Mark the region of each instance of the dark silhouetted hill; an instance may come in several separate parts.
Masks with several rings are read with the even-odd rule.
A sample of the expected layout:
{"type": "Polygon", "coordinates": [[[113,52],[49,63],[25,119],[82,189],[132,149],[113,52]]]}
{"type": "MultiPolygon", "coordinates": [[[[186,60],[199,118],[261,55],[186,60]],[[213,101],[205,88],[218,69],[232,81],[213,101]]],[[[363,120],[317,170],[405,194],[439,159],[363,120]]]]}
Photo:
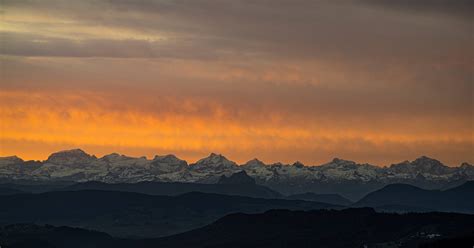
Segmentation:
{"type": "Polygon", "coordinates": [[[302,200],[320,202],[338,205],[345,206],[351,205],[353,202],[337,194],[319,194],[308,192],[306,193],[290,195],[286,197],[287,199],[298,200],[302,200]]]}
{"type": "Polygon", "coordinates": [[[212,193],[216,194],[231,195],[245,196],[259,198],[280,198],[281,194],[266,187],[253,183],[245,183],[239,184],[233,183],[211,184],[189,183],[177,183],[155,182],[123,183],[111,184],[100,182],[86,182],[72,185],[59,190],[66,191],[89,190],[122,191],[123,192],[133,192],[154,195],[167,195],[172,196],[192,192],[212,193]]]}
{"type": "Polygon", "coordinates": [[[457,187],[443,191],[437,190],[426,190],[414,186],[403,184],[395,184],[389,185],[379,190],[370,193],[355,204],[353,206],[362,207],[374,207],[383,210],[419,211],[444,211],[457,212],[474,213],[474,181],[469,181],[457,187]]]}
{"type": "Polygon", "coordinates": [[[103,231],[115,236],[123,236],[156,237],[169,235],[204,226],[228,214],[237,212],[254,213],[262,212],[272,209],[282,209],[305,210],[336,207],[335,205],[313,202],[291,200],[255,198],[193,192],[177,196],[155,196],[128,192],[84,190],[82,191],[52,192],[37,194],[20,194],[4,196],[0,196],[0,225],[19,223],[28,223],[49,224],[63,226],[87,227],[94,230],[103,231]]]}
{"type": "Polygon", "coordinates": [[[54,248],[88,248],[111,247],[119,247],[120,240],[116,239],[105,233],[76,228],[66,227],[56,227],[49,225],[42,226],[31,224],[16,224],[12,225],[8,225],[0,228],[0,244],[6,248],[25,248],[29,247],[54,248]]]}
{"type": "Polygon", "coordinates": [[[12,188],[0,187],[0,195],[11,195],[15,194],[24,193],[26,192],[16,189],[12,188]]]}
{"type": "Polygon", "coordinates": [[[83,247],[113,247],[117,248],[128,247],[144,248],[151,247],[169,248],[186,247],[200,248],[209,247],[228,247],[232,248],[243,247],[321,247],[337,248],[342,247],[398,247],[402,248],[429,247],[471,247],[474,236],[474,215],[447,213],[420,213],[400,214],[378,213],[368,207],[359,209],[298,211],[280,210],[272,210],[258,214],[249,214],[237,213],[228,215],[207,226],[176,235],[155,239],[123,239],[113,238],[107,234],[98,232],[66,227],[41,226],[29,224],[10,225],[0,229],[0,244],[10,248],[27,247],[54,247],[58,248],[83,247]]]}
{"type": "Polygon", "coordinates": [[[214,223],[203,228],[164,238],[149,243],[161,247],[363,247],[364,244],[374,248],[376,243],[382,247],[415,247],[433,237],[445,238],[446,237],[463,235],[474,231],[474,215],[443,213],[399,214],[378,213],[371,209],[365,208],[361,209],[348,209],[339,211],[327,210],[307,211],[272,210],[261,214],[232,214],[220,219],[214,223]]]}
{"type": "Polygon", "coordinates": [[[237,185],[254,185],[256,184],[255,179],[247,175],[248,174],[244,171],[239,172],[235,173],[228,177],[224,175],[222,175],[218,182],[218,184],[237,185]]]}

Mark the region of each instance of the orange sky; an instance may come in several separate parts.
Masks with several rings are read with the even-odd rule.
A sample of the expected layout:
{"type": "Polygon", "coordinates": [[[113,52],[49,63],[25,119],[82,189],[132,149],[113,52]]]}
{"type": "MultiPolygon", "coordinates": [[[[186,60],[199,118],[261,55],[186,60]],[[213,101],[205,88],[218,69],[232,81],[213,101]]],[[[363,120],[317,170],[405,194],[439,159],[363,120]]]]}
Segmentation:
{"type": "Polygon", "coordinates": [[[470,17],[453,7],[452,12],[440,14],[435,8],[422,13],[410,11],[417,6],[391,7],[349,2],[337,5],[328,1],[303,2],[295,5],[283,0],[271,4],[264,1],[252,4],[238,1],[232,6],[209,0],[202,0],[186,4],[163,1],[144,2],[139,5],[124,2],[114,3],[98,0],[67,3],[59,1],[26,2],[6,1],[0,24],[2,36],[0,98],[0,156],[17,155],[25,159],[46,159],[51,152],[78,147],[98,156],[114,152],[135,156],[173,153],[191,162],[216,151],[240,163],[256,157],[266,162],[293,162],[298,160],[310,165],[321,164],[335,157],[383,165],[427,155],[453,166],[466,161],[474,164],[473,105],[472,93],[473,57],[472,36],[468,33],[470,17]]]}

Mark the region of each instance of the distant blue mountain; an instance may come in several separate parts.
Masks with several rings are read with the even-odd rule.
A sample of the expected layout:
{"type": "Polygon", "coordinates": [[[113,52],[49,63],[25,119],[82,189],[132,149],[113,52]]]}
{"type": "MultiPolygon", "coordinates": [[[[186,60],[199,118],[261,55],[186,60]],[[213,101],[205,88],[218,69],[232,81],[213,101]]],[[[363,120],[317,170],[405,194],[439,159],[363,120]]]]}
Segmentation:
{"type": "Polygon", "coordinates": [[[448,211],[457,212],[474,213],[474,181],[469,181],[460,186],[446,190],[426,190],[411,185],[401,184],[394,184],[386,186],[381,189],[368,194],[352,206],[363,207],[373,207],[382,210],[390,210],[421,211],[448,211]]]}

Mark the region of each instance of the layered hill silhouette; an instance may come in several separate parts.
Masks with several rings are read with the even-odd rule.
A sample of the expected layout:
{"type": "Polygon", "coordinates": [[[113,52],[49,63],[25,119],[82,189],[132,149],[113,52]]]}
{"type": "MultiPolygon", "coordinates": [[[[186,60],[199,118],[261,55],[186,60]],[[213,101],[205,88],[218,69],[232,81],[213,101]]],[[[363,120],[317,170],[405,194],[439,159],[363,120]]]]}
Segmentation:
{"type": "Polygon", "coordinates": [[[58,248],[83,247],[136,247],[140,248],[151,247],[169,248],[182,247],[193,247],[197,248],[212,247],[327,247],[335,248],[348,247],[471,247],[474,240],[474,215],[446,213],[396,214],[378,213],[368,208],[361,209],[298,211],[280,210],[271,210],[264,213],[254,214],[237,213],[228,215],[204,227],[177,235],[155,239],[117,239],[103,233],[75,228],[46,226],[27,224],[6,226],[0,229],[0,243],[12,248],[21,247],[54,247],[58,248]]]}
{"type": "Polygon", "coordinates": [[[338,206],[323,203],[293,200],[255,198],[193,192],[177,196],[159,196],[117,191],[82,190],[80,191],[50,192],[38,194],[20,194],[0,196],[0,225],[20,223],[30,223],[60,225],[89,228],[94,230],[103,231],[115,236],[130,237],[155,237],[169,235],[189,230],[206,225],[230,213],[242,212],[247,213],[257,213],[272,209],[281,209],[304,210],[327,208],[338,208],[338,206]]]}
{"type": "Polygon", "coordinates": [[[20,224],[13,224],[0,227],[0,243],[2,247],[13,248],[35,248],[39,247],[44,248],[88,248],[111,247],[126,247],[122,242],[123,240],[115,238],[105,233],[78,228],[67,227],[65,226],[57,227],[50,225],[20,224]]]}
{"type": "Polygon", "coordinates": [[[15,194],[26,193],[26,192],[13,188],[5,187],[0,187],[0,195],[11,195],[15,194]]]}
{"type": "Polygon", "coordinates": [[[231,214],[203,228],[165,238],[160,239],[149,246],[168,247],[300,247],[364,247],[364,245],[377,245],[388,247],[400,244],[410,247],[414,247],[433,237],[465,236],[474,232],[474,215],[442,213],[410,214],[397,214],[377,213],[373,209],[363,208],[361,209],[349,209],[338,211],[325,210],[304,212],[304,211],[273,210],[260,214],[231,214]]]}
{"type": "Polygon", "coordinates": [[[93,190],[132,192],[154,195],[166,195],[173,196],[193,192],[212,193],[216,194],[231,195],[245,196],[257,198],[282,198],[281,194],[268,188],[267,187],[255,184],[255,180],[250,177],[243,171],[233,175],[228,178],[224,176],[217,184],[183,183],[149,182],[128,183],[110,184],[99,182],[88,182],[71,185],[57,190],[64,191],[93,190]]]}
{"type": "Polygon", "coordinates": [[[426,190],[411,185],[401,184],[395,184],[389,185],[379,190],[370,193],[352,206],[359,207],[373,207],[381,210],[396,211],[446,211],[457,212],[474,213],[474,181],[469,181],[460,186],[446,190],[426,190]]]}

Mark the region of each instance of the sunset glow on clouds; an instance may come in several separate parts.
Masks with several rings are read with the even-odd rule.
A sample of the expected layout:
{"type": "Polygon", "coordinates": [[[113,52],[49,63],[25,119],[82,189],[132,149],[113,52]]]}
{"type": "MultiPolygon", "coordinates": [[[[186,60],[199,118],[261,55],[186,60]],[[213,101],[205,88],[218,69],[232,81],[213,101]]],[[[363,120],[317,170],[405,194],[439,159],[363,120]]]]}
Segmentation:
{"type": "Polygon", "coordinates": [[[223,1],[145,1],[140,5],[125,1],[8,1],[4,1],[1,23],[0,144],[0,156],[15,154],[25,159],[45,159],[53,151],[78,147],[98,156],[113,152],[137,156],[173,153],[191,162],[212,152],[224,153],[230,159],[242,162],[257,157],[267,162],[299,160],[310,165],[319,164],[336,157],[384,165],[423,155],[432,156],[451,165],[474,161],[473,108],[473,58],[472,35],[469,31],[472,18],[464,13],[465,1],[457,1],[446,11],[439,12],[436,5],[421,11],[414,3],[396,6],[380,1],[349,1],[337,4],[327,1],[234,1],[230,4],[223,1]]]}

